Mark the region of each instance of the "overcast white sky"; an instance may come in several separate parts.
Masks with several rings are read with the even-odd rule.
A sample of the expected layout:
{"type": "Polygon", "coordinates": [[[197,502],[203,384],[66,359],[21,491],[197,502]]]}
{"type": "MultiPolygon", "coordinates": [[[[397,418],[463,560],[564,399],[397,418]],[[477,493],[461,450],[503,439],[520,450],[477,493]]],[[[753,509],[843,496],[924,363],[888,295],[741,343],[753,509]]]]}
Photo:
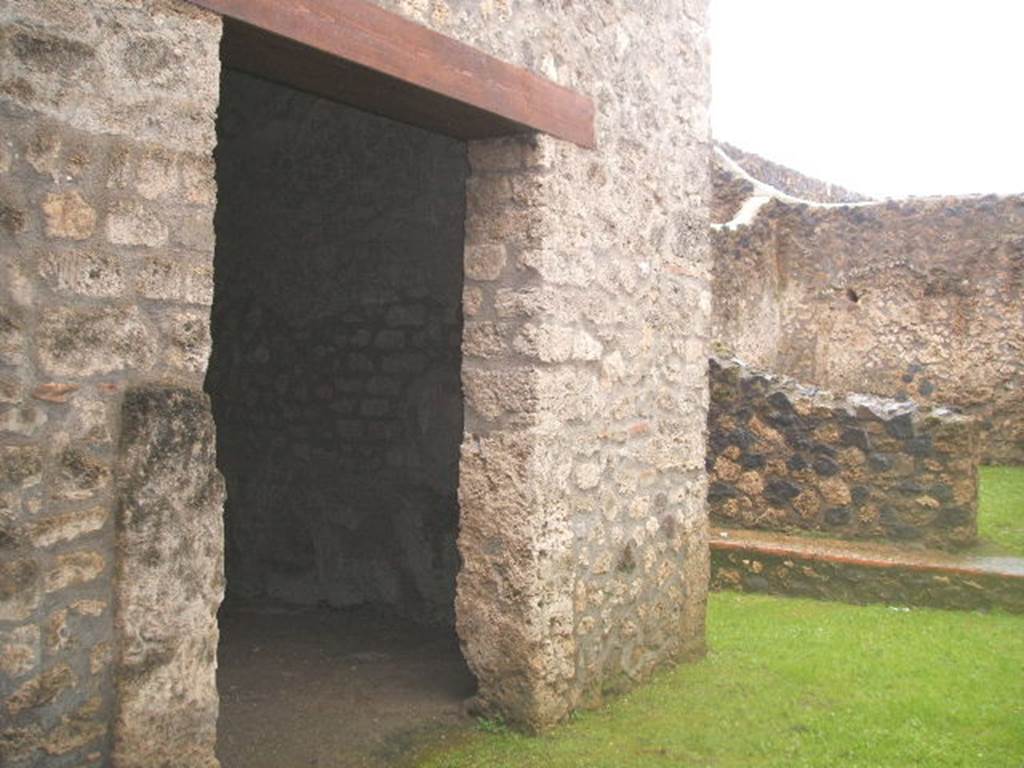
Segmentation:
{"type": "Polygon", "coordinates": [[[891,196],[987,192],[1024,193],[1024,0],[711,0],[712,83],[712,125],[716,137],[808,174],[870,195],[891,196]]]}

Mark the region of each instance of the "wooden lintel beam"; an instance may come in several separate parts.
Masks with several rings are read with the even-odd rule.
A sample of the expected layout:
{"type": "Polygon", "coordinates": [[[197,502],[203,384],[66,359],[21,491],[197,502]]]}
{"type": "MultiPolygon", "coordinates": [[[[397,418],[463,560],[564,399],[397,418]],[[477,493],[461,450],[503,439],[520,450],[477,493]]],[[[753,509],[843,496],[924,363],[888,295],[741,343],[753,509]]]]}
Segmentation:
{"type": "Polygon", "coordinates": [[[234,55],[240,63],[225,60],[225,64],[274,78],[273,66],[287,71],[277,78],[287,82],[300,73],[298,86],[322,92],[336,91],[343,100],[346,93],[368,94],[379,88],[392,96],[392,102],[378,110],[356,96],[354,105],[435,129],[470,138],[534,130],[590,148],[595,145],[593,101],[587,97],[362,0],[191,0],[194,4],[241,23],[235,29],[253,28],[245,36],[249,48],[236,44],[234,55]],[[282,45],[271,46],[278,54],[261,59],[259,52],[251,48],[262,32],[266,41],[276,38],[297,43],[327,56],[312,57],[313,64],[295,63],[295,51],[282,55],[282,45]],[[403,115],[402,101],[394,96],[411,93],[413,114],[403,115]],[[331,58],[341,60],[338,67],[330,67],[331,58]],[[459,129],[464,120],[470,128],[459,129]]]}

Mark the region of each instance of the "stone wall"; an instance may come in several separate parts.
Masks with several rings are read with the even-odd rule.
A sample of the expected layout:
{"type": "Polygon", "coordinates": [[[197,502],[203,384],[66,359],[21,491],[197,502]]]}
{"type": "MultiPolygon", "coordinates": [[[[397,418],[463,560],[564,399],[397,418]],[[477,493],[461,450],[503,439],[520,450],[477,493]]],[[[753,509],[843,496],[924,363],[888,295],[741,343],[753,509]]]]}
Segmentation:
{"type": "Polygon", "coordinates": [[[710,360],[711,400],[707,465],[710,473],[709,510],[712,522],[720,526],[776,530],[802,530],[828,533],[834,538],[885,539],[937,547],[957,547],[972,543],[976,537],[978,442],[976,421],[940,408],[918,408],[915,404],[856,395],[838,398],[825,391],[803,387],[787,379],[751,371],[736,361],[710,360]]]}
{"type": "Polygon", "coordinates": [[[466,423],[460,470],[460,570],[456,600],[457,626],[466,657],[480,684],[480,704],[524,725],[541,726],[563,718],[575,707],[596,702],[604,692],[637,683],[657,666],[701,648],[708,566],[703,458],[707,400],[706,357],[710,302],[708,232],[708,61],[705,0],[583,3],[382,0],[381,5],[593,97],[596,107],[597,150],[586,150],[547,138],[471,143],[467,203],[463,359],[466,423]]]}
{"type": "MultiPolygon", "coordinates": [[[[199,387],[209,344],[215,190],[212,161],[219,76],[219,20],[178,0],[26,0],[0,9],[2,304],[3,535],[0,574],[4,762],[16,765],[212,766],[215,612],[222,588],[219,487],[211,473],[210,428],[199,387]]],[[[708,560],[704,456],[710,299],[707,0],[582,3],[382,0],[381,5],[594,97],[598,148],[590,151],[543,136],[470,143],[464,261],[462,380],[466,402],[459,472],[460,519],[456,622],[465,655],[480,684],[480,705],[526,727],[543,727],[703,646],[708,560]]]]}
{"type": "Polygon", "coordinates": [[[988,463],[1024,463],[1024,314],[1020,300],[1024,286],[1024,196],[918,199],[833,206],[807,203],[780,195],[755,182],[748,202],[737,204],[737,175],[726,167],[715,175],[723,194],[715,210],[732,221],[723,222],[711,233],[715,255],[713,333],[719,349],[759,367],[839,392],[859,392],[952,406],[982,420],[982,456],[988,463]]]}
{"type": "Polygon", "coordinates": [[[384,604],[416,619],[452,623],[456,569],[458,451],[462,436],[460,361],[463,236],[467,164],[465,143],[371,115],[279,85],[225,70],[221,90],[217,160],[218,199],[212,358],[207,380],[217,424],[219,465],[227,481],[226,556],[228,598],[261,596],[312,605],[384,604]]]}
{"type": "MultiPolygon", "coordinates": [[[[220,598],[219,554],[190,557],[198,541],[219,551],[219,518],[180,513],[192,485],[174,486],[166,517],[176,525],[164,527],[153,496],[134,515],[132,502],[153,485],[131,481],[136,461],[150,453],[161,423],[189,414],[189,408],[133,407],[132,403],[169,400],[204,412],[208,407],[199,387],[207,356],[213,249],[213,118],[217,97],[219,21],[186,5],[148,0],[93,0],[89,3],[28,0],[0,5],[0,764],[7,766],[110,766],[118,710],[151,727],[118,737],[118,766],[155,765],[154,754],[175,762],[176,748],[186,741],[197,757],[190,765],[210,765],[216,698],[211,650],[216,644],[215,610],[220,598]],[[207,722],[199,729],[179,715],[194,704],[207,722]],[[184,595],[176,591],[191,567],[202,576],[184,595]],[[202,655],[182,646],[189,642],[205,644],[202,655]],[[141,531],[145,546],[130,545],[141,531]],[[187,684],[188,701],[177,696],[187,684]]],[[[209,506],[219,508],[220,481],[199,469],[209,506]]],[[[159,483],[169,465],[160,454],[148,479],[159,483]]]]}
{"type": "Polygon", "coordinates": [[[717,142],[717,147],[752,177],[788,195],[808,201],[826,203],[862,202],[871,199],[866,196],[831,183],[814,178],[750,152],[745,151],[726,142],[717,142]]]}

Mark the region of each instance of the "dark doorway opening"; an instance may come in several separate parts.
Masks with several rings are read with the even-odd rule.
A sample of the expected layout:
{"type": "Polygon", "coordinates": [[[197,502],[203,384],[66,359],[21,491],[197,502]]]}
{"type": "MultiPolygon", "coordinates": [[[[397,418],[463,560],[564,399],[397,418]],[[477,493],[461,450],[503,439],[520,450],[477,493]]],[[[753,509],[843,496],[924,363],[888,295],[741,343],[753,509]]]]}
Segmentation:
{"type": "Polygon", "coordinates": [[[226,597],[221,611],[219,756],[225,768],[295,765],[333,766],[385,764],[420,734],[461,721],[461,702],[474,691],[454,634],[458,467],[463,415],[460,381],[462,262],[466,165],[465,143],[225,68],[218,119],[215,293],[212,322],[213,349],[207,381],[217,427],[218,466],[226,479],[225,538],[226,597]]]}

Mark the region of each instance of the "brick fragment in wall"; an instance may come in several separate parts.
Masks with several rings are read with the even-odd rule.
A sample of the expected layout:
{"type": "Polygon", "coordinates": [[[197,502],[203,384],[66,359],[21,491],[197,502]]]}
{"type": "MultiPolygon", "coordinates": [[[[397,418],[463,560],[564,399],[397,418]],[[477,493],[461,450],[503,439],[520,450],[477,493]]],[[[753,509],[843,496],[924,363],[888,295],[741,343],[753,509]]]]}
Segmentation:
{"type": "Polygon", "coordinates": [[[958,547],[973,543],[977,529],[978,426],[975,420],[943,409],[859,395],[842,398],[778,377],[762,374],[733,360],[712,359],[708,465],[711,480],[708,497],[712,521],[717,525],[778,530],[810,530],[830,533],[831,537],[887,539],[939,547],[958,547]]]}

